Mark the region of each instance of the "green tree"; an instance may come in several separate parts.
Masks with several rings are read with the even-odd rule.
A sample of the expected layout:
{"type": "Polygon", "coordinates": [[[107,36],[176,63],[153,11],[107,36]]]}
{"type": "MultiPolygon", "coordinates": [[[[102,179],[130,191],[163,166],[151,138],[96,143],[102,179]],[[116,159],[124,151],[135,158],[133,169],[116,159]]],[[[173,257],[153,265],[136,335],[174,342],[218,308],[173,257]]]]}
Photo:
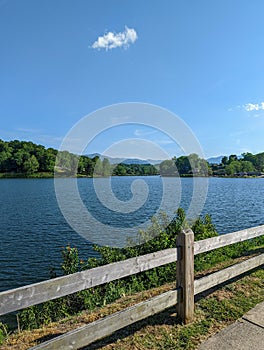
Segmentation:
{"type": "Polygon", "coordinates": [[[28,174],[32,174],[37,172],[39,167],[39,164],[35,156],[33,154],[31,157],[24,162],[23,166],[23,170],[28,174]]]}
{"type": "Polygon", "coordinates": [[[100,158],[98,156],[97,158],[94,169],[93,175],[100,176],[104,175],[103,174],[103,164],[100,158]]]}
{"type": "Polygon", "coordinates": [[[115,173],[113,174],[119,176],[123,176],[127,175],[127,172],[125,167],[124,164],[118,164],[114,169],[113,173],[115,173]]]}
{"type": "Polygon", "coordinates": [[[247,153],[243,153],[242,156],[244,161],[248,161],[252,163],[255,167],[256,161],[256,156],[249,152],[245,152],[247,153]]]}
{"type": "Polygon", "coordinates": [[[225,155],[222,159],[221,163],[224,165],[227,165],[228,163],[228,157],[226,156],[225,155]]]}
{"type": "Polygon", "coordinates": [[[175,161],[173,160],[164,160],[164,161],[160,163],[160,174],[163,176],[178,176],[177,167],[176,169],[175,161]]]}
{"type": "Polygon", "coordinates": [[[17,171],[19,172],[23,172],[24,170],[24,163],[29,160],[30,156],[30,154],[26,149],[22,148],[20,149],[18,149],[16,153],[15,153],[13,157],[17,166],[17,171]]]}
{"type": "Polygon", "coordinates": [[[176,159],[176,166],[180,175],[185,175],[190,174],[192,169],[191,168],[190,162],[187,156],[182,156],[176,159]]]}
{"type": "Polygon", "coordinates": [[[233,175],[242,171],[241,162],[237,161],[239,160],[235,160],[233,161],[229,164],[226,167],[226,171],[227,175],[233,175]]]}
{"type": "Polygon", "coordinates": [[[256,159],[255,164],[255,166],[257,170],[262,172],[263,170],[264,172],[264,152],[260,153],[259,153],[255,155],[256,159]]]}
{"type": "Polygon", "coordinates": [[[104,158],[102,164],[102,175],[105,176],[110,176],[111,174],[111,165],[108,159],[106,158],[104,158]]]}
{"type": "Polygon", "coordinates": [[[57,167],[64,171],[70,171],[71,169],[71,156],[69,152],[67,151],[60,151],[57,156],[56,165],[57,167]]]}
{"type": "Polygon", "coordinates": [[[237,155],[232,154],[232,155],[229,156],[228,160],[228,164],[229,164],[234,161],[237,161],[238,160],[237,155]]]}
{"type": "Polygon", "coordinates": [[[85,174],[86,170],[85,172],[85,156],[81,156],[79,159],[78,168],[78,174],[85,174]]]}
{"type": "Polygon", "coordinates": [[[46,158],[45,156],[47,151],[46,150],[44,146],[40,145],[35,145],[33,152],[32,152],[35,156],[39,164],[39,171],[40,171],[44,172],[46,169],[46,158]]]}
{"type": "Polygon", "coordinates": [[[58,151],[52,148],[48,148],[45,152],[44,159],[43,171],[46,172],[54,172],[54,170],[56,158],[58,151]]]}
{"type": "Polygon", "coordinates": [[[250,161],[245,161],[243,160],[239,163],[241,163],[241,171],[244,172],[254,172],[255,170],[254,166],[253,165],[250,161]]]}
{"type": "Polygon", "coordinates": [[[84,174],[88,176],[92,176],[94,171],[95,163],[92,159],[86,156],[81,156],[79,159],[78,169],[78,173],[80,174],[84,174]]]}
{"type": "Polygon", "coordinates": [[[9,146],[7,142],[5,142],[2,140],[0,140],[0,172],[7,171],[8,171],[9,166],[9,162],[11,159],[12,154],[12,150],[9,146]]]}
{"type": "Polygon", "coordinates": [[[198,175],[205,176],[211,175],[212,171],[211,173],[211,168],[209,166],[208,162],[204,159],[199,158],[198,161],[198,175]]]}

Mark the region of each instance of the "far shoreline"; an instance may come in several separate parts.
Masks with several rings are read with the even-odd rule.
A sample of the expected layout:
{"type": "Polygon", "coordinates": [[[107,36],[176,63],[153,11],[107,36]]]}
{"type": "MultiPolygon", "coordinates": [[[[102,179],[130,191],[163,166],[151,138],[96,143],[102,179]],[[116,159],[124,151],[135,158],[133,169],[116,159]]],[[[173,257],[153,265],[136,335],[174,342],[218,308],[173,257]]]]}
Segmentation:
{"type": "Polygon", "coordinates": [[[67,174],[54,175],[54,173],[49,173],[37,173],[33,174],[13,173],[0,173],[0,179],[36,179],[65,178],[98,178],[121,177],[147,177],[158,176],[166,178],[204,178],[222,178],[226,179],[230,178],[245,179],[260,178],[258,179],[264,178],[264,175],[246,175],[240,176],[236,175],[210,175],[206,176],[202,175],[182,174],[181,176],[171,175],[167,175],[155,174],[151,175],[137,174],[139,175],[133,174],[106,176],[97,176],[99,175],[94,176],[79,174],[75,175],[67,174]]]}

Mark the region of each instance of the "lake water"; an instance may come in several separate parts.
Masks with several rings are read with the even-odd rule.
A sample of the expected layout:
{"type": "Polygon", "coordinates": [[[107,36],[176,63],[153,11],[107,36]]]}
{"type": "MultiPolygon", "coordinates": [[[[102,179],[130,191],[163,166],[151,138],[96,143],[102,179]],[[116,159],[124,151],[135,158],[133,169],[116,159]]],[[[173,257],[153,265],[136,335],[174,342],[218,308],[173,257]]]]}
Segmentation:
{"type": "MultiPolygon", "coordinates": [[[[96,256],[92,249],[92,243],[74,231],[67,222],[61,212],[56,199],[53,179],[0,179],[0,291],[9,289],[40,281],[49,278],[49,270],[51,266],[58,267],[61,261],[61,249],[69,243],[79,249],[81,258],[96,256]]],[[[111,243],[116,244],[118,240],[122,241],[122,237],[117,237],[115,232],[121,232],[123,228],[135,233],[137,229],[134,224],[139,225],[156,213],[162,200],[163,194],[162,180],[166,182],[168,199],[164,204],[164,208],[169,211],[175,211],[177,207],[169,207],[178,203],[183,208],[187,209],[190,205],[193,191],[193,178],[174,179],[170,178],[162,179],[156,176],[151,177],[111,177],[111,187],[117,202],[117,206],[123,201],[125,210],[127,201],[133,200],[133,182],[140,179],[142,187],[138,194],[135,190],[135,197],[140,196],[139,203],[135,203],[136,210],[122,213],[102,205],[95,192],[93,179],[77,179],[80,196],[94,218],[112,229],[113,235],[108,232],[97,230],[98,244],[111,243]],[[146,185],[149,191],[146,200],[140,203],[145,194],[146,185]]],[[[210,214],[218,232],[222,234],[263,224],[264,220],[264,179],[259,178],[246,179],[216,178],[202,179],[198,180],[201,187],[207,179],[209,183],[208,195],[202,213],[210,214]]],[[[94,179],[102,195],[109,179],[94,179]]],[[[67,194],[67,186],[72,179],[60,179],[60,184],[67,194]]],[[[74,203],[69,201],[69,208],[74,208],[74,203]]]]}

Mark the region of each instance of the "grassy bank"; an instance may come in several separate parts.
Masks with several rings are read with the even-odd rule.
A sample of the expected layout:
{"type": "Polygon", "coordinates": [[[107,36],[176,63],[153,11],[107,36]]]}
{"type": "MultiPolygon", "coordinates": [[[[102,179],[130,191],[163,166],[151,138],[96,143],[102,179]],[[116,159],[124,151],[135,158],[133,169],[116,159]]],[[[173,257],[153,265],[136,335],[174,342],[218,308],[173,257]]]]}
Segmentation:
{"type": "Polygon", "coordinates": [[[0,173],[0,179],[3,178],[3,179],[6,178],[52,178],[54,177],[54,173],[52,172],[41,172],[32,174],[20,173],[0,173]]]}
{"type": "MultiPolygon", "coordinates": [[[[264,272],[261,268],[252,272],[233,282],[221,287],[217,290],[211,291],[210,295],[203,295],[195,302],[195,318],[192,324],[185,326],[180,324],[177,318],[175,308],[171,308],[159,314],[117,332],[113,335],[91,345],[86,349],[101,349],[105,350],[116,349],[124,350],[145,349],[159,350],[168,349],[174,350],[181,349],[196,349],[200,342],[236,320],[258,303],[264,300],[264,272]]],[[[37,344],[44,339],[48,339],[76,328],[118,311],[166,291],[175,287],[175,282],[135,294],[131,296],[125,296],[106,306],[90,311],[84,311],[77,316],[68,317],[58,322],[54,322],[50,324],[31,331],[24,330],[19,333],[10,335],[0,347],[0,349],[12,350],[17,349],[24,350],[37,344]]],[[[236,261],[231,260],[214,267],[214,269],[222,268],[240,260],[236,258],[236,261]]],[[[206,270],[204,274],[211,272],[211,270],[206,270]]]]}

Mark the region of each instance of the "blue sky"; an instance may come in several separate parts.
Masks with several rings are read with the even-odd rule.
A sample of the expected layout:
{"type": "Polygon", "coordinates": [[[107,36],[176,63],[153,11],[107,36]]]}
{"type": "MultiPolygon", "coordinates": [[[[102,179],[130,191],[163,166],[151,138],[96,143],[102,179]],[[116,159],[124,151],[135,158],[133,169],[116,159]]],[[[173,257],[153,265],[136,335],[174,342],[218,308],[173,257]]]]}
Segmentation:
{"type": "MultiPolygon", "coordinates": [[[[123,1],[115,0],[0,0],[0,117],[1,125],[0,138],[4,140],[29,140],[50,147],[58,148],[65,135],[82,117],[108,105],[127,102],[140,102],[153,104],[170,110],[186,122],[198,139],[207,157],[250,151],[254,153],[264,151],[263,135],[264,131],[264,26],[263,22],[264,4],[262,0],[243,1],[239,0],[212,1],[208,0],[123,1]]],[[[142,138],[155,142],[171,156],[178,155],[179,149],[166,135],[141,125],[133,125],[110,129],[93,141],[87,149],[90,153],[103,151],[115,142],[130,138],[142,138]]]]}

